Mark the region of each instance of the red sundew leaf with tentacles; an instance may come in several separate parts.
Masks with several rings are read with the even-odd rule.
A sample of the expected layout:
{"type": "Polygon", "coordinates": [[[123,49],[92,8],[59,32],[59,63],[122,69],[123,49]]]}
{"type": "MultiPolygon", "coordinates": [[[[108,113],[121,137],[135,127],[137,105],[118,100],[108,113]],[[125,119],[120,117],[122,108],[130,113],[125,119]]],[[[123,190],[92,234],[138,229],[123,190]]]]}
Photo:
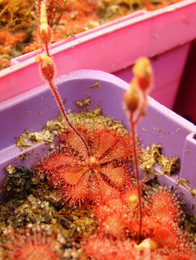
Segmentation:
{"type": "Polygon", "coordinates": [[[94,210],[94,213],[97,219],[99,226],[98,236],[99,235],[104,236],[102,235],[107,234],[107,236],[111,236],[115,238],[117,238],[121,240],[125,240],[127,238],[126,229],[126,207],[123,203],[121,197],[116,197],[118,198],[113,198],[97,205],[94,210]]]}
{"type": "MultiPolygon", "coordinates": [[[[161,249],[151,246],[147,246],[147,243],[142,245],[143,242],[148,241],[148,239],[144,240],[141,244],[137,245],[136,242],[132,241],[128,239],[124,241],[116,240],[112,239],[112,238],[96,236],[94,235],[89,239],[85,245],[83,245],[84,253],[91,258],[98,260],[138,260],[136,259],[145,260],[149,259],[152,260],[195,260],[195,252],[192,250],[186,251],[188,250],[172,250],[168,248],[161,249]]],[[[149,242],[151,241],[153,244],[153,240],[150,239],[149,242]]]]}
{"type": "Polygon", "coordinates": [[[7,230],[8,236],[6,243],[1,243],[0,245],[3,249],[4,259],[19,260],[57,260],[63,259],[63,252],[61,249],[61,244],[57,240],[59,234],[55,231],[43,226],[42,227],[36,226],[29,224],[24,231],[16,231],[12,229],[7,230]]]}
{"type": "Polygon", "coordinates": [[[84,144],[72,130],[68,129],[60,137],[60,147],[36,168],[37,173],[43,172],[50,180],[54,185],[62,194],[62,199],[65,201],[69,200],[71,202],[76,203],[80,203],[86,200],[91,200],[95,202],[102,201],[110,196],[111,197],[119,196],[120,192],[127,186],[130,181],[130,173],[129,166],[131,162],[132,150],[132,144],[130,135],[112,130],[101,126],[93,129],[88,126],[77,126],[76,128],[80,135],[84,138],[89,150],[89,155],[84,144]]]}
{"type": "Polygon", "coordinates": [[[183,212],[180,206],[180,202],[176,194],[169,189],[161,188],[159,190],[155,191],[149,199],[150,199],[152,205],[151,208],[151,215],[156,217],[159,219],[168,219],[168,221],[176,221],[182,219],[183,212]]]}

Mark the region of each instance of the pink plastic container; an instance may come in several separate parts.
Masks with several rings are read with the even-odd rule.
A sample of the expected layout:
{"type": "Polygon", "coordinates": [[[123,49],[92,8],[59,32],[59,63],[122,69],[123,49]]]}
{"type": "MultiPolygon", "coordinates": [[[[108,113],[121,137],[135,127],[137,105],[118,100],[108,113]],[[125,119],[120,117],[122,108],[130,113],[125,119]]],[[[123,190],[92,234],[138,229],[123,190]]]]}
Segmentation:
{"type": "MultiPolygon", "coordinates": [[[[156,79],[155,88],[152,93],[152,97],[168,107],[172,107],[177,91],[190,45],[190,43],[196,36],[196,0],[185,0],[162,9],[151,12],[140,11],[86,32],[80,34],[68,40],[57,43],[52,47],[51,52],[56,64],[58,76],[71,71],[79,69],[97,69],[115,74],[128,82],[131,77],[130,69],[132,65],[138,57],[143,56],[151,57],[156,79]]],[[[42,80],[38,72],[38,67],[35,61],[35,56],[41,51],[36,51],[13,60],[11,67],[0,72],[0,101],[6,100],[17,95],[33,88],[41,84],[42,80]]]]}

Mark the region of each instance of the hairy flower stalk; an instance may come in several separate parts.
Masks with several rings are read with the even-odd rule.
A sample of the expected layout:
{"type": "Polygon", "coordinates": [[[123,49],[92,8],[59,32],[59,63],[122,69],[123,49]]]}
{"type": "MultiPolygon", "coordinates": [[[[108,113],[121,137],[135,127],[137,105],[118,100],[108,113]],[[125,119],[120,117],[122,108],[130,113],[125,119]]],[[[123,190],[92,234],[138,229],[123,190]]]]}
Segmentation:
{"type": "Polygon", "coordinates": [[[136,126],[141,116],[145,114],[145,109],[147,102],[147,94],[152,84],[152,80],[153,76],[152,69],[150,62],[147,58],[142,57],[137,60],[133,68],[134,77],[130,83],[130,88],[126,92],[124,96],[124,100],[128,110],[130,114],[130,122],[132,133],[133,153],[134,161],[134,165],[137,183],[138,197],[138,208],[139,224],[138,239],[138,243],[142,242],[141,241],[142,219],[142,210],[141,193],[140,180],[138,162],[138,158],[136,148],[136,126]]]}
{"type": "Polygon", "coordinates": [[[69,126],[81,140],[83,143],[87,151],[88,156],[90,157],[90,154],[89,149],[84,139],[75,128],[71,123],[69,120],[66,112],[61,98],[59,94],[56,86],[54,82],[55,70],[55,65],[53,60],[49,53],[49,45],[51,41],[52,35],[52,30],[48,23],[46,9],[46,1],[42,0],[41,2],[40,15],[40,25],[38,28],[38,36],[40,40],[44,47],[46,54],[36,56],[36,61],[40,63],[40,70],[41,74],[44,79],[49,85],[59,107],[62,114],[69,126]]]}

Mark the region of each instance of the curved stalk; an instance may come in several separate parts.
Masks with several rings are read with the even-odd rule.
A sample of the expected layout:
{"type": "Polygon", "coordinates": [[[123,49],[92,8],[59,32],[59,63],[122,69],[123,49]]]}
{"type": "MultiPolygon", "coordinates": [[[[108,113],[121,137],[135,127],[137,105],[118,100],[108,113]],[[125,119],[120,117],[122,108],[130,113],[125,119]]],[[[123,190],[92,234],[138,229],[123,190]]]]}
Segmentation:
{"type": "Polygon", "coordinates": [[[68,118],[68,117],[63,104],[62,99],[61,99],[57,89],[56,85],[55,85],[53,80],[49,80],[51,81],[48,81],[50,87],[55,97],[57,103],[59,107],[62,114],[69,126],[81,140],[85,146],[87,151],[88,156],[90,157],[90,152],[88,147],[87,144],[84,139],[80,134],[75,128],[72,124],[68,118]]]}

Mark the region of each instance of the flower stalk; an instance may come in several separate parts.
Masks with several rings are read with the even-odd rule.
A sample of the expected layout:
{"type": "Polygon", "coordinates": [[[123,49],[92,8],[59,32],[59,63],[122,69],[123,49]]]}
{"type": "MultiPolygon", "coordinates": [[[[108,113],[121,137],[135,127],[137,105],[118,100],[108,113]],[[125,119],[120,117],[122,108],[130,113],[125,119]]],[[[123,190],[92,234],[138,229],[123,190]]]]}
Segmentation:
{"type": "Polygon", "coordinates": [[[49,52],[49,44],[51,43],[52,35],[52,30],[48,23],[46,8],[46,1],[42,0],[41,2],[40,13],[40,24],[38,28],[38,36],[43,46],[46,53],[47,54],[38,55],[36,56],[36,60],[39,64],[40,68],[40,72],[45,81],[48,83],[59,107],[62,114],[69,126],[75,133],[80,139],[84,145],[87,151],[88,156],[90,157],[90,152],[88,147],[87,144],[84,139],[72,124],[68,118],[67,114],[65,110],[64,105],[56,87],[54,80],[56,70],[54,62],[49,52]]]}
{"type": "Polygon", "coordinates": [[[133,152],[134,162],[134,166],[137,183],[138,203],[139,230],[138,231],[138,243],[142,242],[141,241],[142,223],[142,205],[141,196],[142,198],[139,172],[138,159],[136,141],[136,126],[141,117],[141,116],[145,115],[145,110],[147,102],[147,95],[149,92],[152,85],[152,81],[153,75],[152,68],[149,59],[141,57],[136,62],[133,68],[133,72],[134,76],[130,84],[130,88],[125,92],[124,99],[125,104],[129,113],[130,124],[132,133],[133,152]]]}

